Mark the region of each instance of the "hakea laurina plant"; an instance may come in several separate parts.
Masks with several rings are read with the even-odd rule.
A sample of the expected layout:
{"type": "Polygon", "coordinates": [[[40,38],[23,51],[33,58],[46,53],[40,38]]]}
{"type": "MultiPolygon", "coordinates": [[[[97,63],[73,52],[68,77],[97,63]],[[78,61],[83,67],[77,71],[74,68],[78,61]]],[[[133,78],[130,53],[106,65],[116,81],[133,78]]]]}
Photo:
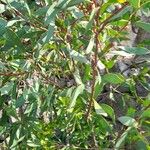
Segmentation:
{"type": "MultiPolygon", "coordinates": [[[[55,149],[134,149],[145,150],[149,149],[150,124],[148,120],[150,112],[150,98],[149,67],[147,54],[149,54],[149,49],[145,46],[149,44],[149,40],[141,41],[133,46],[126,44],[131,40],[129,34],[133,32],[130,28],[148,33],[150,28],[150,23],[141,19],[142,14],[148,17],[150,6],[150,0],[47,0],[0,0],[0,144],[0,149],[21,149],[33,149],[37,150],[44,149],[48,150],[55,149]],[[115,66],[119,63],[126,62],[131,55],[132,59],[125,69],[115,66]],[[138,74],[130,74],[125,76],[124,71],[133,69],[138,70],[138,74]],[[145,58],[144,61],[136,63],[133,59],[138,56],[145,58]]],[[[134,35],[137,36],[137,31],[134,35]]]]}

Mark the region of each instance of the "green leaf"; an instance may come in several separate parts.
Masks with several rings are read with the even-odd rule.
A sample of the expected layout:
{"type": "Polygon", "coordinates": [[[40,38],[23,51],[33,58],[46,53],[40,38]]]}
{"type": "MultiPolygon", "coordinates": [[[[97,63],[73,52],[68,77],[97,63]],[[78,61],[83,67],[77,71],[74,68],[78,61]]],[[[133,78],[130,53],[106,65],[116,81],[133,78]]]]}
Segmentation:
{"type": "Polygon", "coordinates": [[[20,48],[18,49],[19,51],[17,52],[21,52],[25,51],[24,45],[21,43],[21,40],[17,34],[13,31],[9,29],[7,29],[6,34],[7,44],[11,46],[12,47],[18,46],[16,47],[20,48]]]}
{"type": "Polygon", "coordinates": [[[148,148],[148,145],[144,142],[146,141],[142,140],[144,141],[140,140],[136,143],[135,144],[135,149],[140,150],[146,150],[150,150],[150,149],[149,149],[150,147],[148,148]]]}
{"type": "Polygon", "coordinates": [[[101,106],[94,100],[94,107],[97,114],[107,117],[108,115],[107,114],[101,106]]]}
{"type": "Polygon", "coordinates": [[[53,21],[55,19],[56,15],[59,11],[60,10],[55,8],[57,4],[57,2],[54,2],[50,7],[47,12],[46,14],[45,23],[45,24],[49,25],[48,24],[52,22],[50,21],[53,21]]]}
{"type": "Polygon", "coordinates": [[[102,15],[103,13],[104,15],[105,10],[106,12],[109,7],[110,7],[111,3],[107,2],[108,3],[103,3],[102,7],[101,5],[101,11],[100,9],[102,15]]]}
{"type": "Polygon", "coordinates": [[[95,87],[94,98],[94,99],[98,99],[97,98],[101,93],[103,91],[104,85],[103,83],[96,83],[95,87]]]}
{"type": "Polygon", "coordinates": [[[77,85],[81,85],[82,83],[82,82],[79,70],[77,68],[76,70],[73,75],[74,75],[74,78],[77,85]]]}
{"type": "Polygon", "coordinates": [[[99,96],[103,89],[104,84],[102,83],[100,74],[98,74],[96,78],[95,87],[94,95],[94,99],[97,99],[98,95],[99,96]]]}
{"type": "Polygon", "coordinates": [[[62,10],[62,8],[66,6],[68,4],[67,1],[69,0],[60,0],[57,2],[55,2],[51,5],[46,14],[45,23],[47,25],[53,21],[58,13],[62,10]]]}
{"type": "Polygon", "coordinates": [[[126,7],[121,11],[117,14],[112,17],[109,21],[115,21],[121,19],[123,16],[124,15],[127,13],[129,13],[131,10],[132,12],[132,10],[131,6],[128,6],[126,7]]]}
{"type": "Polygon", "coordinates": [[[91,63],[86,59],[87,58],[78,52],[74,50],[73,49],[70,53],[70,56],[75,60],[82,63],[89,64],[91,63]]]}
{"type": "Polygon", "coordinates": [[[140,4],[141,0],[129,0],[129,3],[135,8],[139,8],[140,6],[140,4]]]}
{"type": "Polygon", "coordinates": [[[50,7],[46,6],[41,8],[40,8],[36,10],[35,14],[37,17],[40,16],[45,16],[49,8],[50,7]]]}
{"type": "Polygon", "coordinates": [[[29,114],[36,108],[36,104],[34,103],[33,103],[28,106],[27,107],[24,113],[25,114],[29,114]]]}
{"type": "Polygon", "coordinates": [[[67,7],[71,7],[79,4],[85,1],[86,0],[72,0],[68,3],[67,7]]]}
{"type": "Polygon", "coordinates": [[[135,24],[136,26],[141,28],[147,32],[149,32],[150,34],[150,23],[143,22],[141,21],[137,21],[135,24]]]}
{"type": "Polygon", "coordinates": [[[86,52],[84,53],[89,54],[91,52],[92,52],[95,42],[94,39],[95,41],[95,35],[93,35],[90,40],[88,45],[86,49],[86,52]]]}
{"type": "Polygon", "coordinates": [[[49,42],[49,41],[52,37],[54,33],[55,29],[55,25],[54,22],[51,22],[48,28],[48,31],[45,33],[43,34],[46,34],[44,38],[41,40],[45,43],[44,44],[49,42]]]}
{"type": "Polygon", "coordinates": [[[126,47],[122,48],[123,50],[129,53],[137,55],[145,55],[150,53],[150,50],[147,49],[142,47],[126,47]]]}
{"type": "Polygon", "coordinates": [[[82,84],[78,86],[74,91],[71,97],[71,102],[69,106],[69,110],[71,108],[75,108],[74,107],[76,103],[76,100],[78,97],[83,91],[85,87],[84,84],[82,84]]]}
{"type": "Polygon", "coordinates": [[[8,83],[1,88],[0,87],[1,95],[8,94],[13,88],[14,83],[12,82],[8,82],[8,83]]]}
{"type": "Polygon", "coordinates": [[[115,150],[120,150],[121,145],[122,145],[126,138],[128,134],[128,133],[132,128],[133,127],[128,127],[126,131],[121,135],[117,142],[115,146],[115,150]]]}
{"type": "Polygon", "coordinates": [[[105,135],[112,132],[112,128],[110,123],[101,115],[97,115],[97,118],[96,116],[98,125],[100,127],[99,130],[105,135]]]}
{"type": "Polygon", "coordinates": [[[0,134],[1,134],[5,131],[5,127],[4,126],[0,126],[0,134]]]}
{"type": "Polygon", "coordinates": [[[12,116],[16,119],[18,119],[17,114],[15,108],[9,107],[8,107],[5,109],[8,116],[12,116]]]}
{"type": "Polygon", "coordinates": [[[112,84],[120,84],[124,82],[125,82],[125,78],[120,74],[110,73],[106,74],[105,74],[102,79],[103,79],[104,82],[112,84]]]}
{"type": "Polygon", "coordinates": [[[15,20],[11,20],[7,22],[7,27],[13,26],[15,23],[20,22],[25,20],[21,19],[13,19],[15,20]]]}
{"type": "Polygon", "coordinates": [[[84,13],[80,11],[77,7],[73,7],[71,10],[72,15],[74,18],[79,19],[83,17],[84,15],[84,13]]]}
{"type": "Polygon", "coordinates": [[[137,123],[135,119],[128,116],[121,116],[123,117],[119,117],[118,119],[123,125],[128,126],[133,126],[137,125],[137,123]]]}
{"type": "Polygon", "coordinates": [[[150,118],[150,108],[146,110],[142,113],[141,117],[144,118],[142,117],[150,118]]]}
{"type": "Polygon", "coordinates": [[[22,106],[23,106],[24,102],[25,104],[25,100],[23,96],[24,95],[21,96],[17,99],[15,104],[16,106],[16,108],[18,108],[22,106]]]}
{"type": "Polygon", "coordinates": [[[25,136],[26,135],[23,136],[17,140],[15,138],[13,141],[13,145],[9,148],[11,149],[15,148],[20,142],[24,140],[25,136]]]}
{"type": "Polygon", "coordinates": [[[0,18],[0,36],[1,36],[5,33],[6,29],[7,22],[4,20],[0,18]]]}
{"type": "Polygon", "coordinates": [[[106,113],[112,118],[113,122],[115,122],[115,113],[113,109],[113,108],[108,105],[103,103],[102,105],[101,103],[101,106],[106,113]]]}
{"type": "Polygon", "coordinates": [[[149,11],[150,5],[150,1],[148,0],[142,1],[145,2],[141,5],[142,9],[147,10],[149,11]]]}
{"type": "Polygon", "coordinates": [[[4,64],[5,63],[0,62],[0,69],[2,70],[6,68],[4,64]]]}
{"type": "Polygon", "coordinates": [[[27,143],[28,146],[31,147],[40,147],[40,145],[38,144],[36,144],[32,141],[28,140],[27,143]]]}
{"type": "Polygon", "coordinates": [[[86,30],[89,30],[92,26],[94,19],[94,18],[96,14],[99,9],[100,8],[94,8],[91,13],[90,18],[86,26],[86,30]]]}
{"type": "Polygon", "coordinates": [[[28,12],[29,16],[31,16],[31,11],[29,6],[27,2],[25,0],[24,5],[28,12]]]}

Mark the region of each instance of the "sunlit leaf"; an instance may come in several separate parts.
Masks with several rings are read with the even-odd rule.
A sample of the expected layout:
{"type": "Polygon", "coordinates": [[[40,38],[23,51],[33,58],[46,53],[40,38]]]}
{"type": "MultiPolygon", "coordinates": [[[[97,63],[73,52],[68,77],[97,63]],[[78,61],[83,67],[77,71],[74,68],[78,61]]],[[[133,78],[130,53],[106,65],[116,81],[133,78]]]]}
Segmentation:
{"type": "Polygon", "coordinates": [[[69,0],[60,0],[57,2],[55,2],[51,5],[46,14],[45,23],[45,24],[49,24],[50,23],[54,20],[56,16],[61,10],[64,6],[68,6],[65,4],[69,4],[66,2],[69,0]]]}
{"type": "Polygon", "coordinates": [[[128,13],[133,10],[132,9],[130,6],[128,6],[126,7],[116,15],[113,16],[110,20],[110,21],[114,21],[122,18],[124,14],[125,15],[127,13],[128,13]]]}
{"type": "Polygon", "coordinates": [[[16,147],[19,142],[23,141],[23,140],[25,137],[25,135],[23,136],[17,140],[15,139],[14,138],[13,144],[10,148],[12,149],[16,147]]]}
{"type": "Polygon", "coordinates": [[[118,119],[123,125],[128,126],[135,126],[137,123],[135,119],[128,116],[121,116],[123,117],[119,117],[118,119]]]}
{"type": "Polygon", "coordinates": [[[92,26],[94,19],[94,18],[96,14],[99,9],[98,8],[94,8],[91,13],[89,21],[87,25],[86,26],[86,30],[89,30],[92,26]]]}
{"type": "Polygon", "coordinates": [[[130,127],[121,135],[116,143],[115,148],[115,150],[119,150],[122,145],[124,142],[128,134],[128,132],[133,128],[130,127]]]}
{"type": "Polygon", "coordinates": [[[95,38],[94,37],[96,36],[93,35],[90,40],[88,45],[86,49],[86,54],[90,54],[88,53],[92,52],[95,42],[95,38]]]}
{"type": "Polygon", "coordinates": [[[76,103],[76,101],[79,95],[83,92],[84,88],[85,88],[83,84],[79,85],[73,92],[73,93],[71,97],[71,101],[69,107],[69,109],[74,107],[76,103]]]}
{"type": "Polygon", "coordinates": [[[74,50],[73,49],[70,53],[70,56],[75,60],[82,63],[89,64],[90,64],[89,60],[87,60],[85,56],[84,56],[78,52],[74,50]]]}
{"type": "Polygon", "coordinates": [[[131,54],[140,55],[145,55],[150,53],[150,50],[146,49],[148,48],[138,47],[122,47],[123,50],[131,54]]]}
{"type": "Polygon", "coordinates": [[[13,88],[14,83],[12,82],[8,82],[7,84],[0,88],[1,94],[1,95],[8,94],[13,88]]]}
{"type": "Polygon", "coordinates": [[[101,106],[106,113],[111,117],[114,122],[115,122],[115,113],[112,107],[106,104],[102,103],[101,106]]]}
{"type": "Polygon", "coordinates": [[[108,116],[106,112],[104,110],[100,105],[101,104],[98,104],[94,99],[94,107],[97,114],[102,115],[106,117],[108,116]]]}
{"type": "Polygon", "coordinates": [[[103,81],[107,83],[107,82],[113,84],[120,84],[126,81],[125,80],[125,79],[121,74],[109,73],[105,75],[104,75],[102,79],[103,79],[103,81]]]}
{"type": "Polygon", "coordinates": [[[147,32],[150,32],[150,23],[139,21],[135,23],[136,26],[141,28],[147,32]]]}

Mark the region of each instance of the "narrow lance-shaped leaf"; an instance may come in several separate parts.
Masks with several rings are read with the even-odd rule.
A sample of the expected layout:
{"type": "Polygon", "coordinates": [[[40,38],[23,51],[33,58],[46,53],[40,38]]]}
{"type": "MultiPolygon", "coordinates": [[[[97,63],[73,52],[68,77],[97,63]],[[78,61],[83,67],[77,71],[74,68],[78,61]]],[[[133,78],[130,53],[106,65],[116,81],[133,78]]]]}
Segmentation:
{"type": "Polygon", "coordinates": [[[136,26],[141,28],[146,31],[150,33],[150,23],[143,22],[141,21],[137,21],[135,24],[136,26]]]}
{"type": "Polygon", "coordinates": [[[86,0],[72,0],[68,3],[67,7],[71,7],[79,4],[85,1],[86,0]]]}
{"type": "Polygon", "coordinates": [[[24,45],[22,44],[20,39],[17,34],[13,31],[9,29],[7,29],[6,32],[7,44],[13,46],[11,47],[17,46],[17,47],[19,51],[17,52],[21,52],[25,51],[24,45]]]}
{"type": "Polygon", "coordinates": [[[55,25],[54,22],[51,22],[48,28],[48,31],[43,34],[45,35],[44,38],[42,40],[44,44],[49,42],[49,41],[52,37],[54,33],[55,29],[55,25]]]}
{"type": "Polygon", "coordinates": [[[94,39],[95,35],[92,35],[91,39],[90,40],[86,50],[86,54],[88,54],[93,50],[94,44],[94,39]]]}
{"type": "Polygon", "coordinates": [[[7,22],[3,19],[0,18],[0,36],[1,36],[5,33],[7,22]]]}
{"type": "Polygon", "coordinates": [[[103,81],[107,83],[107,82],[113,84],[120,84],[124,82],[125,82],[125,78],[120,74],[115,73],[117,74],[114,73],[107,73],[109,74],[104,75],[102,79],[103,79],[103,81]]]}
{"type": "Polygon", "coordinates": [[[101,103],[101,106],[106,113],[112,118],[113,122],[115,122],[115,113],[113,109],[113,108],[108,105],[103,103],[102,105],[101,103]]]}
{"type": "Polygon", "coordinates": [[[128,126],[133,126],[137,125],[137,123],[135,119],[128,116],[121,116],[123,117],[119,117],[118,119],[123,125],[128,126]]]}
{"type": "Polygon", "coordinates": [[[148,48],[140,47],[120,47],[121,49],[131,54],[140,55],[145,55],[150,53],[150,50],[146,49],[148,48]]]}
{"type": "Polygon", "coordinates": [[[1,95],[8,94],[13,88],[14,83],[13,82],[9,82],[1,88],[0,89],[1,95]]]}
{"type": "Polygon", "coordinates": [[[50,7],[47,12],[45,20],[45,24],[47,24],[47,25],[52,21],[55,19],[56,15],[60,12],[62,8],[68,1],[69,0],[59,0],[58,2],[54,2],[50,7]]]}
{"type": "Polygon", "coordinates": [[[75,73],[72,75],[74,75],[74,79],[75,79],[77,85],[83,84],[82,83],[82,82],[80,74],[78,69],[76,69],[75,73]]]}
{"type": "Polygon", "coordinates": [[[69,110],[71,108],[75,108],[74,107],[76,103],[76,100],[81,93],[82,93],[84,89],[84,85],[82,84],[78,86],[74,91],[71,97],[72,97],[71,100],[71,102],[69,106],[69,110]]]}
{"type": "Polygon", "coordinates": [[[7,27],[13,26],[15,23],[20,22],[25,20],[21,19],[13,19],[15,20],[11,20],[7,22],[7,27]]]}
{"type": "Polygon", "coordinates": [[[89,64],[90,64],[89,60],[87,60],[85,56],[74,50],[73,49],[70,53],[70,56],[75,60],[82,63],[89,64]]]}
{"type": "Polygon", "coordinates": [[[94,100],[94,107],[97,114],[102,115],[106,117],[109,116],[107,114],[99,104],[94,100]]]}
{"type": "Polygon", "coordinates": [[[122,134],[116,143],[115,148],[115,150],[119,150],[121,146],[125,140],[128,134],[128,133],[132,128],[133,127],[128,127],[126,131],[122,134]]]}
{"type": "Polygon", "coordinates": [[[20,142],[24,140],[25,136],[26,135],[23,136],[17,140],[18,139],[14,139],[13,144],[10,148],[10,149],[14,149],[20,142]]]}
{"type": "Polygon", "coordinates": [[[112,17],[109,21],[114,21],[119,19],[124,15],[129,12],[133,10],[132,9],[131,6],[128,6],[126,7],[121,11],[117,14],[112,17]]]}
{"type": "Polygon", "coordinates": [[[86,26],[86,30],[89,30],[92,26],[94,19],[94,18],[96,14],[99,9],[98,8],[94,8],[91,13],[89,21],[87,25],[86,26]]]}

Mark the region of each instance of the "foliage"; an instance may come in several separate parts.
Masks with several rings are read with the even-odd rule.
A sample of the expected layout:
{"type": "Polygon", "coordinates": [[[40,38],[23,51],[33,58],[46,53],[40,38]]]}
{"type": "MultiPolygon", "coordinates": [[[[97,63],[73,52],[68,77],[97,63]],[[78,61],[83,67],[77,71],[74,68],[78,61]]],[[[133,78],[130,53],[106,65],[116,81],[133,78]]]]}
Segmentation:
{"type": "Polygon", "coordinates": [[[118,59],[124,52],[144,56],[149,53],[149,50],[143,47],[129,47],[119,44],[123,41],[128,40],[126,36],[129,32],[127,29],[128,25],[132,22],[138,27],[149,32],[150,24],[142,21],[138,15],[142,11],[146,14],[150,7],[150,0],[126,0],[128,1],[114,0],[93,1],[87,0],[24,0],[1,0],[0,3],[0,108],[1,112],[0,127],[0,141],[6,149],[69,149],[106,149],[104,148],[117,149],[133,146],[131,149],[150,149],[149,143],[148,139],[150,135],[150,124],[149,120],[150,114],[150,95],[143,97],[140,96],[136,89],[137,82],[150,92],[150,85],[147,81],[150,71],[146,61],[140,68],[137,63],[132,66],[141,70],[138,75],[124,76],[123,72],[112,71],[118,59]],[[109,99],[109,103],[99,101],[99,96],[104,96],[107,92],[109,99]],[[106,72],[100,74],[98,66],[99,62],[105,66],[106,72]],[[116,49],[116,54],[110,59],[106,56],[112,49],[116,49]],[[129,92],[121,92],[117,89],[122,87],[127,88],[129,92]],[[139,109],[132,104],[134,101],[140,109],[139,109]],[[120,107],[122,112],[117,113],[120,107]],[[118,93],[119,97],[115,98],[118,93]],[[114,45],[118,42],[118,46],[114,45]],[[109,87],[109,90],[105,90],[109,87]]]}

